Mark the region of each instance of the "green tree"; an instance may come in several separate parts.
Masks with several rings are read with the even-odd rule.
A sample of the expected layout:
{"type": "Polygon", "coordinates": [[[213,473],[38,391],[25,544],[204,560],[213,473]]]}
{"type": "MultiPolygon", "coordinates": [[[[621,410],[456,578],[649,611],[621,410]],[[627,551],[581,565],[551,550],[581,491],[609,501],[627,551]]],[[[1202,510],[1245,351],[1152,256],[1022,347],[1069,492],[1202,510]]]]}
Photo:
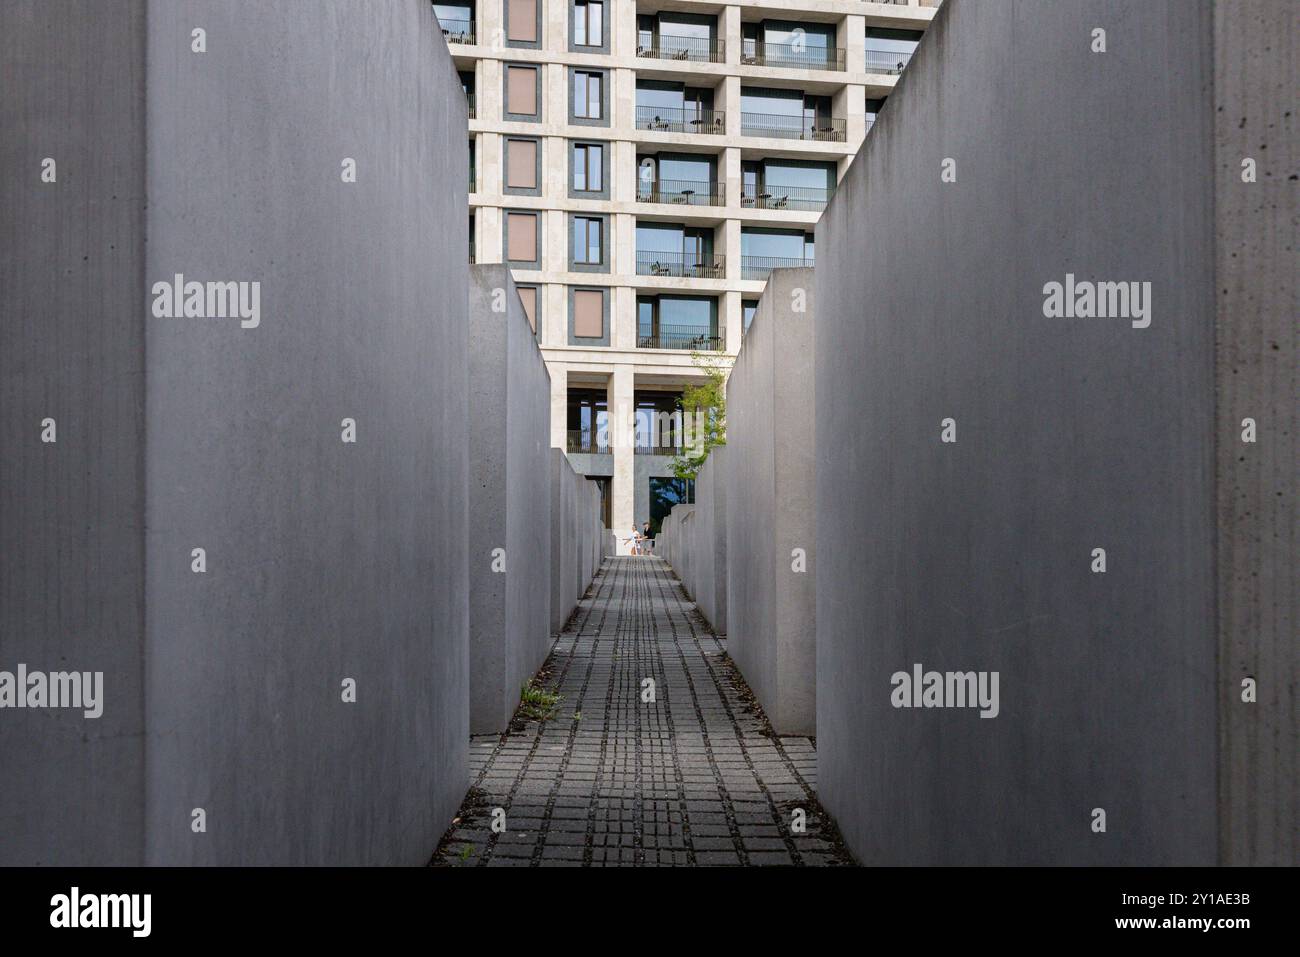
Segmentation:
{"type": "Polygon", "coordinates": [[[704,374],[704,379],[685,387],[679,400],[686,437],[681,453],[673,458],[672,466],[675,477],[693,482],[714,446],[726,445],[726,410],[725,387],[728,365],[725,359],[716,353],[692,352],[692,364],[704,374]]]}

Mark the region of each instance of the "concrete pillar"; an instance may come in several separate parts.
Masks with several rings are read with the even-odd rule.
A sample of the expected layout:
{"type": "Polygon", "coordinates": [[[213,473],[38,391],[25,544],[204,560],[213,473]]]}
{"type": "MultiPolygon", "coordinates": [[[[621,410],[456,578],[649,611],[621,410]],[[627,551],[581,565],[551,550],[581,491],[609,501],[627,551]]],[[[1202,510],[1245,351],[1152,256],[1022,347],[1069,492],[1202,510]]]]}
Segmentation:
{"type": "MultiPolygon", "coordinates": [[[[480,46],[490,46],[498,48],[504,46],[504,5],[500,3],[478,3],[476,7],[476,25],[478,42],[480,46]]],[[[480,60],[480,64],[486,65],[495,61],[486,59],[480,60]]]]}
{"type": "MultiPolygon", "coordinates": [[[[503,146],[500,134],[488,132],[479,133],[476,148],[476,159],[479,197],[486,203],[498,202],[501,195],[503,146]]],[[[494,207],[478,207],[475,218],[483,219],[482,226],[485,234],[489,232],[489,221],[483,217],[491,217],[490,235],[501,236],[500,211],[494,207]]],[[[500,262],[502,258],[502,249],[486,250],[480,244],[477,249],[479,262],[500,262]],[[496,254],[494,259],[485,259],[484,254],[490,252],[496,254]]]]}
{"type": "MultiPolygon", "coordinates": [[[[541,4],[542,12],[543,46],[550,50],[558,49],[567,50],[569,45],[568,41],[569,35],[568,29],[570,4],[564,3],[551,2],[541,4]]],[[[490,6],[501,4],[485,4],[490,6]]]]}
{"type": "Polygon", "coordinates": [[[469,404],[480,421],[500,423],[503,429],[470,429],[469,575],[470,589],[470,731],[475,734],[505,731],[518,704],[520,688],[542,663],[549,647],[550,602],[548,564],[538,558],[549,555],[552,530],[548,481],[552,473],[549,435],[551,382],[506,265],[470,267],[469,404]]]}
{"type": "Polygon", "coordinates": [[[551,384],[550,397],[550,446],[560,449],[567,449],[568,392],[568,378],[567,365],[557,362],[548,363],[551,384]]]}
{"type": "Polygon", "coordinates": [[[5,65],[0,191],[0,413],[5,441],[0,489],[0,667],[102,672],[98,718],[74,708],[5,710],[0,718],[0,865],[423,865],[466,793],[468,740],[466,102],[427,4],[57,3],[21,0],[0,4],[0,59],[5,65]],[[229,281],[260,290],[260,313],[239,318],[157,317],[154,285],[229,281]],[[190,53],[190,33],[198,23],[207,31],[208,53],[190,53]],[[57,181],[39,182],[42,156],[57,159],[57,181]],[[357,182],[340,182],[342,157],[357,159],[357,182]],[[192,809],[205,809],[207,833],[191,831],[192,809]],[[55,443],[40,442],[45,417],[56,420],[55,443]]]}
{"type": "Polygon", "coordinates": [[[504,98],[504,82],[502,61],[496,59],[486,58],[478,61],[476,76],[476,111],[478,118],[488,123],[496,123],[501,121],[504,98]]]}
{"type": "Polygon", "coordinates": [[[630,536],[634,522],[635,434],[634,411],[634,368],[627,364],[617,364],[610,378],[608,396],[611,423],[610,436],[613,449],[614,473],[611,485],[611,523],[619,538],[620,554],[630,554],[630,547],[623,540],[630,536]]]}
{"type": "MultiPolygon", "coordinates": [[[[727,132],[731,135],[739,135],[741,130],[741,79],[737,76],[729,76],[724,79],[722,102],[726,114],[725,119],[727,132]]],[[[735,44],[739,47],[739,39],[735,44]]]]}
{"type": "MultiPolygon", "coordinates": [[[[817,303],[823,317],[816,341],[818,531],[818,793],[852,848],[882,865],[1186,866],[1295,863],[1298,827],[1294,591],[1295,412],[1294,121],[1294,4],[1271,0],[1193,5],[1164,0],[1125,5],[1124,43],[1110,33],[1103,76],[1076,42],[1115,11],[1109,0],[1039,5],[1030,18],[1003,4],[946,2],[817,228],[817,303]],[[1052,294],[1079,281],[1150,293],[1144,309],[1111,301],[1100,318],[1052,318],[1052,294]],[[998,699],[972,707],[952,690],[918,703],[916,672],[998,679],[998,699]],[[957,183],[912,176],[898,156],[955,157],[957,183]],[[1101,84],[1126,92],[1101,113],[1090,108],[1101,84]],[[989,90],[1015,88],[1014,102],[989,110],[989,90]],[[1242,441],[1243,418],[1261,426],[1254,442],[1242,441]],[[1132,162],[1157,143],[1162,163],[1132,162]],[[975,159],[979,189],[959,185],[975,159]],[[1256,182],[1242,179],[1245,158],[1257,161],[1256,182]],[[888,236],[888,255],[870,254],[888,236]]],[[[743,630],[731,604],[733,642],[743,630]]]]}
{"type": "Polygon", "coordinates": [[[720,33],[725,42],[725,63],[733,65],[739,65],[741,34],[741,7],[736,4],[729,4],[723,8],[723,15],[719,22],[720,33]]]}
{"type": "Polygon", "coordinates": [[[728,382],[728,467],[725,471],[727,501],[737,509],[726,517],[729,651],[779,734],[816,734],[815,543],[813,349],[813,269],[774,269],[728,382]]]}

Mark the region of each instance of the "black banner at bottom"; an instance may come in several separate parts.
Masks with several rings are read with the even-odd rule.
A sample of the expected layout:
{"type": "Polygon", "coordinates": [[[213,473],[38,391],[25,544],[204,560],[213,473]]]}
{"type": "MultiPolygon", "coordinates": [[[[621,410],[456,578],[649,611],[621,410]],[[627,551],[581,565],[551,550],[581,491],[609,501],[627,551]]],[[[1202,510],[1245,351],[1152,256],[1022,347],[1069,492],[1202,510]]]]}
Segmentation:
{"type": "Polygon", "coordinates": [[[1231,945],[1242,934],[1286,935],[1297,888],[1292,869],[904,869],[842,868],[818,871],[789,869],[647,869],[600,875],[577,869],[543,875],[528,867],[503,871],[472,867],[433,869],[304,868],[146,869],[0,869],[0,923],[7,941],[76,935],[78,945],[152,941],[209,943],[254,941],[288,934],[301,943],[376,942],[393,936],[501,932],[503,941],[527,933],[539,943],[613,923],[645,931],[665,944],[702,920],[731,941],[788,929],[913,934],[920,928],[927,943],[952,939],[1031,940],[1046,932],[1063,941],[1099,937],[1187,941],[1195,937],[1231,945]]]}

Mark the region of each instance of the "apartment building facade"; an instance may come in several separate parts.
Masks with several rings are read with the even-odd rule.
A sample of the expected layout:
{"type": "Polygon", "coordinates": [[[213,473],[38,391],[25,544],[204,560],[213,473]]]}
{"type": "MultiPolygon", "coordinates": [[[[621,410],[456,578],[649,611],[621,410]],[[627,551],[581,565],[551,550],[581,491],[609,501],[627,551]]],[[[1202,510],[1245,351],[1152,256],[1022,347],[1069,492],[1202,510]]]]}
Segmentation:
{"type": "Polygon", "coordinates": [[[657,522],[690,492],[670,466],[684,432],[673,414],[684,386],[702,377],[700,362],[729,367],[772,267],[810,265],[815,257],[813,228],[933,15],[939,0],[786,0],[723,3],[704,0],[464,0],[432,4],[469,99],[471,261],[509,263],[551,373],[551,444],[566,450],[577,469],[600,486],[605,520],[623,542],[644,521],[657,522]]]}

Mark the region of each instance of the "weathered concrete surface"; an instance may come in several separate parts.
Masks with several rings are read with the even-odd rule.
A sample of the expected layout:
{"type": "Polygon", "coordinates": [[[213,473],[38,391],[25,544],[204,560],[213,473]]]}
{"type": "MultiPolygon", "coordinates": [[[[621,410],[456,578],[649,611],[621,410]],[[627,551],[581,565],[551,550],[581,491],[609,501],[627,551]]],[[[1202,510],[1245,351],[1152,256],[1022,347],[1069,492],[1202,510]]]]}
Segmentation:
{"type": "Polygon", "coordinates": [[[779,733],[816,734],[815,552],[816,546],[814,464],[814,278],[812,269],[777,269],[772,272],[727,384],[728,456],[723,482],[730,507],[726,519],[728,650],[779,733]]]}
{"type": "Polygon", "coordinates": [[[722,447],[716,447],[700,470],[695,482],[695,503],[693,535],[691,545],[693,560],[690,580],[687,589],[697,603],[699,610],[716,634],[725,635],[725,619],[720,619],[720,608],[725,616],[726,598],[725,564],[719,569],[720,561],[725,561],[725,510],[720,506],[725,500],[725,488],[719,480],[720,462],[725,452],[722,447]],[[719,542],[723,552],[719,556],[719,542]]]}
{"type": "Polygon", "coordinates": [[[563,450],[553,447],[550,451],[550,491],[551,538],[550,543],[551,634],[558,634],[590,584],[600,564],[609,533],[601,524],[599,508],[599,493],[594,483],[573,470],[563,450]]]}
{"type": "MultiPolygon", "coordinates": [[[[1250,113],[1251,143],[1283,144],[1279,113],[1294,84],[1294,40],[1282,26],[1284,4],[1260,4],[1272,19],[1248,54],[1215,37],[1213,7],[1154,0],[1117,9],[1109,2],[987,4],[946,2],[818,226],[818,722],[821,797],[862,861],[883,864],[1210,864],[1220,858],[1220,830],[1231,837],[1232,861],[1280,859],[1261,845],[1295,846],[1293,597],[1279,598],[1294,532],[1294,376],[1270,376],[1269,341],[1293,347],[1293,280],[1280,270],[1285,222],[1294,235],[1294,188],[1283,202],[1280,183],[1229,201],[1239,244],[1267,250],[1231,282],[1215,281],[1216,258],[1232,257],[1215,222],[1214,131],[1219,107],[1220,202],[1230,169],[1241,170],[1227,131],[1250,113]],[[1218,603],[1239,602],[1215,630],[1215,298],[1220,287],[1251,303],[1235,329],[1248,354],[1238,368],[1219,367],[1221,390],[1234,372],[1255,381],[1220,393],[1246,400],[1219,414],[1220,508],[1262,506],[1284,531],[1253,515],[1218,533],[1241,577],[1221,583],[1218,603]],[[919,662],[928,670],[999,672],[1001,713],[987,721],[971,709],[894,709],[890,676],[919,662]],[[1046,318],[1043,284],[1078,280],[1151,282],[1151,325],[1136,329],[1128,318],[1046,318]],[[1217,706],[1231,710],[1244,668],[1269,673],[1260,702],[1228,724],[1225,802],[1220,808],[1217,706]],[[1268,448],[1232,446],[1246,404],[1267,419],[1287,404],[1268,448]],[[1244,81],[1267,109],[1242,110],[1210,96],[1263,70],[1271,84],[1244,81]],[[1258,481],[1240,498],[1223,489],[1237,456],[1257,450],[1258,481]],[[1243,205],[1270,201],[1290,206],[1248,223],[1243,205]],[[1090,52],[1092,29],[1109,26],[1107,53],[1090,52]],[[941,420],[955,419],[956,443],[941,442],[941,420]],[[1238,655],[1216,679],[1216,650],[1238,655]],[[944,158],[956,160],[956,182],[940,181],[944,158]],[[1106,549],[1106,573],[1093,572],[1095,548],[1106,549]],[[1106,832],[1094,832],[1095,809],[1105,809],[1106,832]]],[[[1230,4],[1220,30],[1239,35],[1248,5],[1230,4]]],[[[1295,167],[1267,151],[1277,180],[1295,167]]]]}
{"type": "Polygon", "coordinates": [[[507,267],[497,264],[470,267],[469,402],[477,426],[469,431],[470,477],[469,563],[470,573],[470,731],[474,734],[505,731],[518,704],[520,688],[544,661],[550,645],[551,547],[549,411],[550,377],[507,267]]]}
{"type": "Polygon", "coordinates": [[[1216,108],[1214,114],[1216,329],[1216,452],[1220,705],[1220,852],[1222,864],[1294,865],[1300,858],[1300,742],[1295,700],[1300,674],[1296,613],[1296,517],[1297,409],[1296,316],[1300,314],[1295,277],[1298,214],[1295,175],[1300,163],[1294,106],[1300,54],[1294,4],[1281,2],[1217,3],[1214,14],[1216,108]],[[1251,676],[1259,683],[1257,704],[1241,702],[1242,681],[1251,676]],[[1244,418],[1255,419],[1259,441],[1247,445],[1240,440],[1244,418]],[[1255,183],[1242,182],[1242,161],[1248,156],[1258,163],[1255,183]]]}
{"type": "Polygon", "coordinates": [[[668,516],[663,520],[657,542],[660,549],[659,556],[669,563],[689,597],[694,600],[694,592],[690,582],[691,573],[690,564],[692,553],[687,537],[690,530],[689,522],[695,510],[696,505],[683,503],[673,506],[668,516]]]}
{"type": "Polygon", "coordinates": [[[702,614],[717,632],[729,634],[729,651],[778,733],[814,735],[816,723],[815,543],[814,422],[814,278],[812,269],[774,269],[727,384],[728,444],[712,451],[696,480],[694,504],[675,506],[664,523],[658,546],[702,614]]]}
{"type": "Polygon", "coordinates": [[[727,627],[726,508],[726,487],[724,479],[726,448],[719,445],[711,451],[695,482],[695,500],[693,504],[675,506],[663,523],[660,534],[655,541],[655,552],[672,566],[687,593],[696,603],[700,613],[718,635],[725,636],[727,627]]]}
{"type": "Polygon", "coordinates": [[[24,173],[3,179],[3,405],[8,440],[3,444],[2,666],[105,670],[105,716],[94,722],[68,712],[7,712],[0,724],[0,764],[25,784],[0,790],[2,863],[311,864],[423,864],[465,791],[467,724],[465,151],[443,148],[464,138],[465,106],[452,64],[423,0],[373,5],[177,3],[7,3],[0,10],[4,62],[4,168],[24,173]],[[151,286],[180,272],[190,281],[260,281],[260,325],[244,329],[237,319],[155,318],[151,286]],[[57,445],[35,441],[45,414],[60,419],[57,445]],[[59,160],[58,184],[39,182],[41,157],[59,160]],[[207,53],[190,52],[194,27],[206,30],[207,53]],[[357,182],[341,180],[343,158],[357,159],[357,182]],[[356,443],[341,442],[342,419],[356,420],[356,443]],[[193,548],[206,550],[206,572],[192,572],[193,548]],[[194,808],[206,813],[206,833],[191,830],[194,808]],[[356,681],[356,703],[342,700],[346,680],[356,681]]]}
{"type": "Polygon", "coordinates": [[[144,2],[63,6],[34,1],[0,5],[0,61],[5,64],[0,99],[0,307],[0,629],[0,669],[103,671],[106,700],[102,717],[88,721],[76,710],[0,711],[0,864],[142,863],[144,826],[144,526],[142,521],[145,434],[144,325],[147,308],[143,290],[145,51],[144,2]],[[57,183],[41,183],[42,159],[55,159],[57,183]],[[42,419],[54,418],[57,442],[42,444],[42,419]]]}

